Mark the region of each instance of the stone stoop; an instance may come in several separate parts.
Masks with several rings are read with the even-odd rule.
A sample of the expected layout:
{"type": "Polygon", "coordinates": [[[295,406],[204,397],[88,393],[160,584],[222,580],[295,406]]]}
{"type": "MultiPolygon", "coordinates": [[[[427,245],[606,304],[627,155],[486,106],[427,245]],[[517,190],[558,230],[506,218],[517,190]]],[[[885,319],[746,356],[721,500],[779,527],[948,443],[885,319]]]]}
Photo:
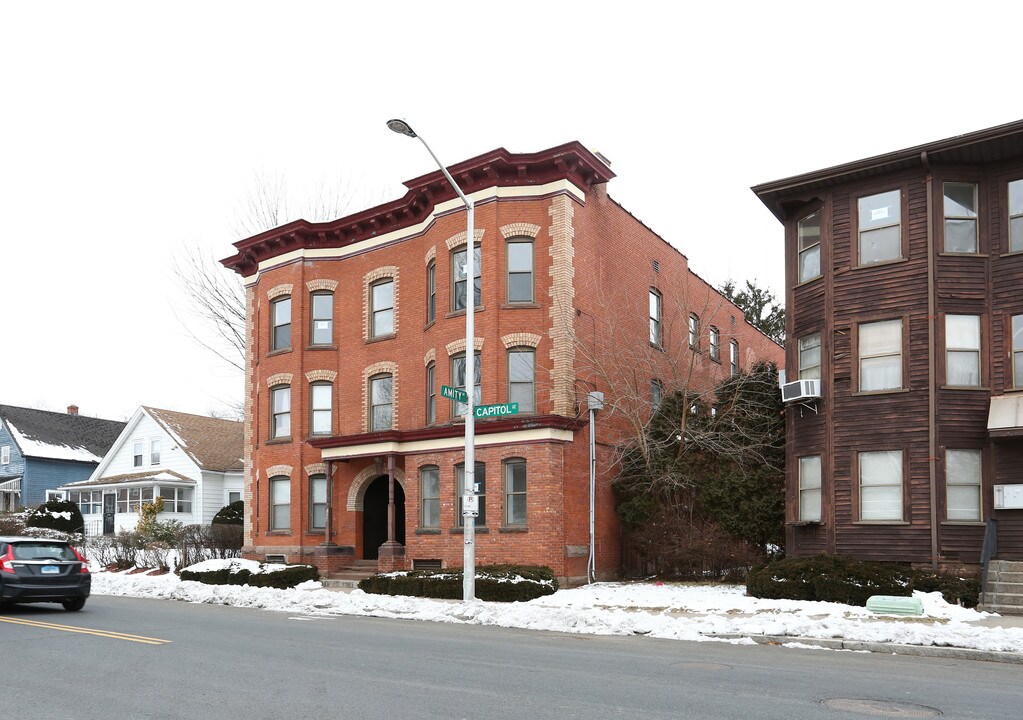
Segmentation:
{"type": "Polygon", "coordinates": [[[360,580],[370,577],[378,572],[378,560],[352,560],[345,566],[336,571],[327,574],[321,577],[321,582],[325,588],[338,589],[356,589],[360,580]]]}
{"type": "Polygon", "coordinates": [[[1003,615],[1023,615],[1023,562],[1016,561],[992,560],[989,565],[986,585],[983,589],[981,601],[979,609],[990,612],[996,612],[1003,615]]]}

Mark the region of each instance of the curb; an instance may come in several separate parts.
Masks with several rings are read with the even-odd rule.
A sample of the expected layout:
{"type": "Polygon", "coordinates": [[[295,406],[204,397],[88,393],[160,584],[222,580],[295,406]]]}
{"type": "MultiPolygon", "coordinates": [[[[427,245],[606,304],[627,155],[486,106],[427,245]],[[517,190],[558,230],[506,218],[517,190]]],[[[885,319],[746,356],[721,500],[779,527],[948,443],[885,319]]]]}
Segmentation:
{"type": "Polygon", "coordinates": [[[942,646],[925,646],[830,639],[811,638],[792,636],[729,634],[708,635],[707,637],[722,639],[743,639],[748,638],[761,645],[783,645],[787,643],[796,643],[835,650],[865,651],[875,653],[994,662],[1023,665],[1023,653],[988,651],[965,648],[942,646]]]}

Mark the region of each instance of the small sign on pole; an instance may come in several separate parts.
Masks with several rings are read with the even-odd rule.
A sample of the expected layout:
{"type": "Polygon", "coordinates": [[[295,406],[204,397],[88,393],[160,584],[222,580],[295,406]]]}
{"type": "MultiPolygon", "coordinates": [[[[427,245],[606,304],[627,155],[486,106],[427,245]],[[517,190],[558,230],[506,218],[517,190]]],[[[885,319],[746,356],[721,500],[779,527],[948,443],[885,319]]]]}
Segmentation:
{"type": "Polygon", "coordinates": [[[464,403],[468,403],[468,396],[467,392],[458,389],[447,385],[441,385],[441,397],[464,403]]]}
{"type": "Polygon", "coordinates": [[[483,405],[474,406],[473,413],[475,417],[480,419],[487,418],[518,414],[519,412],[519,405],[516,401],[511,403],[483,405]]]}

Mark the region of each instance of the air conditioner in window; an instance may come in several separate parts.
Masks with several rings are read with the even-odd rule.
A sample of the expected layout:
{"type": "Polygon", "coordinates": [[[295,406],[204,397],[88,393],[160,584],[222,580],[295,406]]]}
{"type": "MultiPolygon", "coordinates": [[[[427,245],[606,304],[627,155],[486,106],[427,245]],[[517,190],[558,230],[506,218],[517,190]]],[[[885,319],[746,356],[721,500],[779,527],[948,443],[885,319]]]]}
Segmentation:
{"type": "Polygon", "coordinates": [[[800,400],[821,398],[821,381],[818,379],[804,379],[783,384],[781,388],[783,402],[788,402],[800,400]]]}

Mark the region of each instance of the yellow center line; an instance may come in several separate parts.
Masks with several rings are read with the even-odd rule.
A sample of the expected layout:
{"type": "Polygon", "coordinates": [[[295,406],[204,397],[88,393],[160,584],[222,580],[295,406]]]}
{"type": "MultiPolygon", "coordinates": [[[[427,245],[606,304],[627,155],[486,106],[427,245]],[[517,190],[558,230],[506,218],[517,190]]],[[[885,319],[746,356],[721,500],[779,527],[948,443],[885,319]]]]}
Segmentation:
{"type": "Polygon", "coordinates": [[[12,624],[84,634],[152,645],[163,645],[173,641],[104,630],[85,628],[76,626],[64,625],[31,620],[0,617],[0,621],[12,624]]]}

